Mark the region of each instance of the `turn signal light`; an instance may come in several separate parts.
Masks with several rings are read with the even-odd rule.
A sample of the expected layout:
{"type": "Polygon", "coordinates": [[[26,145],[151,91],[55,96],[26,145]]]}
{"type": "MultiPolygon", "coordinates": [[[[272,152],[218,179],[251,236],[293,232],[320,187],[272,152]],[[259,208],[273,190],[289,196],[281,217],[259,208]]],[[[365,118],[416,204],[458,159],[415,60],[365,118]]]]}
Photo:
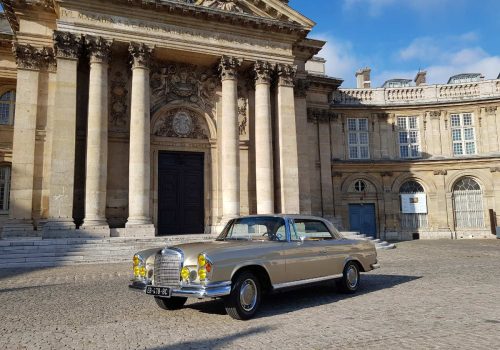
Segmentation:
{"type": "Polygon", "coordinates": [[[207,261],[205,268],[208,273],[210,273],[212,268],[212,265],[208,262],[207,261]]]}
{"type": "Polygon", "coordinates": [[[206,258],[203,254],[200,254],[198,257],[198,266],[200,267],[204,267],[206,264],[207,263],[206,258]]]}
{"type": "Polygon", "coordinates": [[[134,266],[138,266],[140,262],[140,260],[138,256],[136,254],[133,258],[133,264],[134,266]]]}

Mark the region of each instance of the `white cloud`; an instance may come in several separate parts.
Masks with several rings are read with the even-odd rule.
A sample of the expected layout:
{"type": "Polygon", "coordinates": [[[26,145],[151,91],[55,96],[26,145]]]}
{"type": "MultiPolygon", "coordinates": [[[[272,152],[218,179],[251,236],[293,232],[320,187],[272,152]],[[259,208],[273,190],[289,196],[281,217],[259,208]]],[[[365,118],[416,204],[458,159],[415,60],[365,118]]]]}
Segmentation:
{"type": "Polygon", "coordinates": [[[359,60],[354,53],[352,43],[348,41],[342,41],[334,38],[328,34],[323,34],[315,34],[315,39],[323,40],[327,42],[327,43],[318,55],[319,56],[324,58],[327,60],[326,67],[326,71],[327,75],[344,79],[345,81],[344,85],[351,85],[355,80],[355,71],[359,68],[359,60]]]}

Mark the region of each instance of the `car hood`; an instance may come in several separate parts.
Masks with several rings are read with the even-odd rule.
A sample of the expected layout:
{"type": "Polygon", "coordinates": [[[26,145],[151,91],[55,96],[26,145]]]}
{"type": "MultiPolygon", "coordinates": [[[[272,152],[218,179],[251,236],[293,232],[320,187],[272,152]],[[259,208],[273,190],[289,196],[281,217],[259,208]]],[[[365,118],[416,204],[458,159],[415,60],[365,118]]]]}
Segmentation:
{"type": "Polygon", "coordinates": [[[170,248],[177,248],[182,250],[184,254],[184,265],[197,265],[197,258],[199,254],[204,253],[215,263],[224,259],[230,259],[239,256],[244,256],[246,251],[253,250],[267,250],[266,248],[277,247],[275,246],[281,243],[270,241],[252,241],[234,240],[230,241],[214,241],[208,242],[190,243],[172,246],[167,247],[170,248]]]}

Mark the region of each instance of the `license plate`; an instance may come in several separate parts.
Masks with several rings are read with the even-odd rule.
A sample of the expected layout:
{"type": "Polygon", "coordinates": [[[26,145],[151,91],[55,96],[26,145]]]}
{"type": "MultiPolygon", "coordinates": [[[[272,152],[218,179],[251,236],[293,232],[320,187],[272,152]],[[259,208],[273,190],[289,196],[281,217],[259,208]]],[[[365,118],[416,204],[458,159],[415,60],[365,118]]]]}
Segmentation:
{"type": "Polygon", "coordinates": [[[157,296],[170,298],[171,296],[171,288],[165,287],[161,287],[147,286],[146,289],[146,294],[151,295],[157,296]]]}

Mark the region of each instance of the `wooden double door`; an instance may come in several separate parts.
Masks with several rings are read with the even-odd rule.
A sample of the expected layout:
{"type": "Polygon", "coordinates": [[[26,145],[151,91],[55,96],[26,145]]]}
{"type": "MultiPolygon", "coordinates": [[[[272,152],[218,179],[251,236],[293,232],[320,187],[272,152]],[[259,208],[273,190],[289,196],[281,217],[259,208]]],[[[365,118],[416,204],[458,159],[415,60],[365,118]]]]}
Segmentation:
{"type": "Polygon", "coordinates": [[[204,233],[204,153],[173,152],[159,152],[158,177],[158,235],[197,234],[204,233]]]}

